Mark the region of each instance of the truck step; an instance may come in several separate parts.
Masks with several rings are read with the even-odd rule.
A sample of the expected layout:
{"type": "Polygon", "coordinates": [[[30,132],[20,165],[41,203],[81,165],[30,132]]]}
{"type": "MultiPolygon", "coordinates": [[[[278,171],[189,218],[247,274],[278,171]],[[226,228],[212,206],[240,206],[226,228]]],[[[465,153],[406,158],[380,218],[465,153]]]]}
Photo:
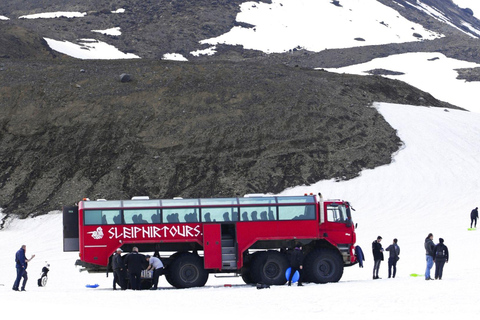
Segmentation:
{"type": "Polygon", "coordinates": [[[237,264],[236,260],[227,260],[222,262],[222,269],[225,270],[233,270],[237,268],[237,264]]]}

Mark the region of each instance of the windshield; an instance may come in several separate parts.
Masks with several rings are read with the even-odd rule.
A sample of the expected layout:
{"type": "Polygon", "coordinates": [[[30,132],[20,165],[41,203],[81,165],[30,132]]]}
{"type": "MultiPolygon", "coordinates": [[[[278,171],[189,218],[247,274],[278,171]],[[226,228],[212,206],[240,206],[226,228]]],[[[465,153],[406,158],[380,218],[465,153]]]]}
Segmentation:
{"type": "Polygon", "coordinates": [[[327,206],[327,221],[331,222],[344,223],[351,222],[350,212],[349,211],[344,204],[330,204],[328,205],[327,206]]]}

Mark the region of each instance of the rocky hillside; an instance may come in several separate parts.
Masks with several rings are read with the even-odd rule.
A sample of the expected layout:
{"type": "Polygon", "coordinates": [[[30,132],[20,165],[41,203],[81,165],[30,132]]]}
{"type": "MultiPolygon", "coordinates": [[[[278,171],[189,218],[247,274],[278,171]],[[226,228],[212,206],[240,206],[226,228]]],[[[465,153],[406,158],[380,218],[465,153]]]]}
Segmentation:
{"type": "MultiPolygon", "coordinates": [[[[95,7],[97,11],[81,22],[86,29],[68,27],[78,22],[67,19],[36,21],[14,19],[0,22],[0,206],[7,212],[21,215],[40,214],[72,204],[82,198],[127,198],[137,195],[166,198],[175,196],[192,197],[233,196],[256,192],[277,192],[292,186],[312,183],[321,179],[349,179],[358,175],[361,170],[389,163],[401,143],[395,132],[371,105],[375,100],[424,106],[453,107],[404,83],[375,76],[364,77],[335,74],[312,69],[314,62],[324,61],[326,65],[335,65],[342,61],[362,60],[379,54],[425,48],[422,43],[338,51],[330,50],[321,53],[295,52],[266,56],[261,53],[228,46],[219,47],[217,55],[186,62],[163,61],[158,59],[165,52],[181,52],[198,46],[198,40],[230,30],[240,1],[39,1],[24,2],[5,0],[0,4],[1,13],[12,17],[37,12],[65,10],[67,4],[70,10],[83,11],[95,7]],[[53,32],[76,38],[84,31],[112,24],[108,19],[121,19],[110,12],[120,7],[130,8],[137,14],[117,22],[130,34],[118,42],[118,48],[133,48],[127,43],[135,41],[135,49],[148,57],[140,60],[116,61],[88,61],[76,60],[51,51],[43,39],[53,32]]],[[[457,53],[467,49],[459,44],[471,43],[467,36],[459,35],[451,38],[439,39],[457,53]]]]}

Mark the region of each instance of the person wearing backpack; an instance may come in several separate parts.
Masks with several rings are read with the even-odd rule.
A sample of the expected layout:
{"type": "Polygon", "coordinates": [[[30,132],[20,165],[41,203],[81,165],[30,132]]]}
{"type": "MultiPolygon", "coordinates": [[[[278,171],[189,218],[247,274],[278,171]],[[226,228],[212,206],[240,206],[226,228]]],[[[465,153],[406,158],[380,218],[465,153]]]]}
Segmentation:
{"type": "Polygon", "coordinates": [[[388,267],[388,278],[392,278],[391,277],[395,278],[396,272],[396,266],[398,259],[399,261],[400,248],[397,243],[398,241],[395,237],[392,244],[388,246],[385,250],[389,252],[388,267]],[[393,272],[392,274],[392,270],[393,268],[393,272]]]}
{"type": "Polygon", "coordinates": [[[435,253],[434,260],[436,268],[435,269],[435,279],[438,280],[442,280],[443,270],[445,263],[448,263],[449,258],[449,254],[448,249],[446,245],[444,245],[444,240],[443,238],[439,238],[439,243],[435,246],[434,251],[435,253]]]}

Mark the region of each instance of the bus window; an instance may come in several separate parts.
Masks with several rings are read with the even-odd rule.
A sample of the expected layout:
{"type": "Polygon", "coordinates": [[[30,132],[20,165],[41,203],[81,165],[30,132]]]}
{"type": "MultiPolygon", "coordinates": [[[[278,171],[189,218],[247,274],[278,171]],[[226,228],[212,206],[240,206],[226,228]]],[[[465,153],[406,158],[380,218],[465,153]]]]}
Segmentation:
{"type": "Polygon", "coordinates": [[[280,206],[279,209],[279,219],[282,220],[310,220],[315,219],[315,206],[313,205],[303,205],[301,206],[280,206]]]}
{"type": "Polygon", "coordinates": [[[160,204],[160,200],[124,200],[123,203],[123,207],[128,208],[137,207],[158,207],[160,204]]]}
{"type": "Polygon", "coordinates": [[[276,206],[264,206],[260,207],[244,207],[240,208],[241,212],[241,221],[263,221],[276,220],[276,206]]]}
{"type": "Polygon", "coordinates": [[[84,225],[96,225],[117,224],[122,224],[121,215],[121,210],[84,210],[84,225]]]}
{"type": "Polygon", "coordinates": [[[239,198],[239,203],[242,204],[275,204],[276,202],[276,198],[274,197],[246,197],[242,198],[239,198]]]}
{"type": "Polygon", "coordinates": [[[199,222],[199,208],[169,208],[167,209],[163,209],[163,223],[172,223],[199,222]]]}
{"type": "Polygon", "coordinates": [[[315,199],[314,196],[288,196],[284,197],[277,197],[278,203],[315,203],[315,199]]]}
{"type": "Polygon", "coordinates": [[[205,199],[201,198],[200,201],[203,206],[229,206],[238,204],[238,199],[236,198],[215,198],[211,199],[207,198],[205,199]]]}
{"type": "Polygon", "coordinates": [[[203,222],[224,222],[237,221],[239,220],[238,213],[238,207],[212,207],[210,208],[206,207],[202,209],[202,216],[203,222]]]}
{"type": "Polygon", "coordinates": [[[335,222],[346,223],[348,219],[346,209],[344,205],[340,205],[334,204],[332,205],[328,205],[327,208],[327,220],[330,222],[335,222]]]}
{"type": "Polygon", "coordinates": [[[155,209],[125,209],[124,214],[125,224],[139,224],[156,223],[160,223],[160,214],[159,210],[155,209]]]}

